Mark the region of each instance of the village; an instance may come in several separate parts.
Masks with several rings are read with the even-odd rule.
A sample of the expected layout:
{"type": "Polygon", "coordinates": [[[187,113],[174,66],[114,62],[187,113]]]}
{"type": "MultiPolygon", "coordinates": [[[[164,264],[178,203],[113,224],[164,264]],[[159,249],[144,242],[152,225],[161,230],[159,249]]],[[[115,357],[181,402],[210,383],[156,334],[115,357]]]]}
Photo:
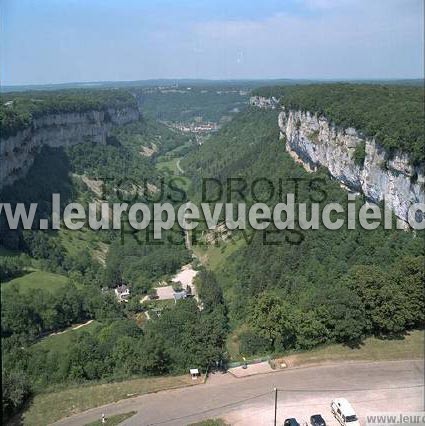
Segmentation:
{"type": "Polygon", "coordinates": [[[217,131],[219,128],[218,124],[214,122],[202,122],[202,116],[200,120],[190,123],[181,123],[181,122],[169,124],[169,126],[178,130],[184,133],[204,134],[217,131]]]}

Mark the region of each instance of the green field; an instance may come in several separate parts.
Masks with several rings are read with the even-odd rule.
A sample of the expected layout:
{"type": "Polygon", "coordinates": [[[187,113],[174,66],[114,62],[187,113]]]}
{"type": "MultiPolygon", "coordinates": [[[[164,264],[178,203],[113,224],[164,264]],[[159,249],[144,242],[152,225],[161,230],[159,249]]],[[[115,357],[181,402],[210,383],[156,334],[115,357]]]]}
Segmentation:
{"type": "Polygon", "coordinates": [[[37,289],[46,290],[53,293],[59,289],[65,287],[68,283],[68,278],[62,275],[57,274],[44,271],[33,271],[21,277],[16,278],[1,285],[1,291],[5,291],[9,287],[13,285],[17,286],[20,291],[25,291],[31,289],[37,289]]]}
{"type": "Polygon", "coordinates": [[[415,330],[407,333],[403,338],[392,339],[368,338],[358,348],[353,348],[343,345],[330,345],[309,351],[291,355],[285,358],[290,365],[295,366],[327,362],[337,362],[342,360],[359,361],[377,361],[390,360],[413,359],[424,359],[424,330],[415,330]]]}
{"type": "MultiPolygon", "coordinates": [[[[376,361],[410,359],[424,359],[425,339],[424,341],[425,334],[424,330],[414,330],[407,333],[402,337],[394,339],[384,339],[373,337],[367,338],[362,344],[357,347],[352,348],[342,344],[333,344],[320,347],[308,351],[284,353],[277,357],[279,359],[284,359],[288,366],[298,366],[328,362],[353,361],[376,361]]],[[[242,327],[230,335],[227,340],[227,349],[232,360],[237,361],[242,361],[244,355],[239,352],[239,345],[238,334],[246,329],[242,327]]],[[[259,358],[257,357],[246,358],[259,358]]]]}
{"type": "Polygon", "coordinates": [[[240,239],[232,241],[224,242],[220,242],[220,245],[217,246],[213,245],[205,246],[194,246],[193,251],[203,265],[214,272],[218,272],[224,265],[225,260],[233,253],[235,252],[245,244],[244,238],[240,238],[240,239]]]}
{"type": "Polygon", "coordinates": [[[171,158],[165,156],[163,157],[159,157],[158,161],[156,164],[156,168],[161,171],[166,171],[170,173],[171,174],[178,175],[181,173],[178,169],[177,164],[180,159],[179,157],[171,158]]]}
{"type": "Polygon", "coordinates": [[[191,183],[190,179],[183,175],[183,174],[179,168],[180,163],[181,157],[170,158],[166,156],[158,158],[156,165],[157,170],[166,174],[173,177],[178,177],[179,180],[176,179],[175,185],[182,189],[186,192],[189,190],[191,183]]]}
{"type": "Polygon", "coordinates": [[[134,379],[121,382],[91,385],[82,385],[61,391],[39,394],[35,396],[29,405],[28,409],[23,413],[23,425],[43,426],[54,422],[60,419],[92,408],[111,403],[127,398],[148,393],[157,392],[162,390],[195,385],[201,381],[194,383],[189,374],[182,376],[170,376],[134,379]]]}
{"type": "Polygon", "coordinates": [[[77,257],[87,250],[91,253],[93,260],[97,261],[104,264],[108,248],[108,244],[102,242],[100,237],[102,230],[94,231],[85,227],[76,231],[75,230],[61,229],[59,232],[59,237],[62,245],[71,256],[75,256],[77,257]]]}
{"type": "Polygon", "coordinates": [[[72,342],[75,337],[84,332],[94,333],[98,331],[102,326],[102,324],[96,321],[94,321],[89,324],[82,326],[79,328],[75,329],[76,326],[71,327],[61,332],[52,334],[42,339],[31,347],[32,349],[42,348],[46,350],[52,351],[57,353],[58,355],[67,353],[68,349],[72,342]]]}
{"type": "Polygon", "coordinates": [[[171,154],[172,153],[174,155],[178,154],[182,151],[187,149],[190,148],[194,147],[194,142],[190,141],[185,143],[181,145],[180,145],[167,153],[167,154],[171,154]]]}

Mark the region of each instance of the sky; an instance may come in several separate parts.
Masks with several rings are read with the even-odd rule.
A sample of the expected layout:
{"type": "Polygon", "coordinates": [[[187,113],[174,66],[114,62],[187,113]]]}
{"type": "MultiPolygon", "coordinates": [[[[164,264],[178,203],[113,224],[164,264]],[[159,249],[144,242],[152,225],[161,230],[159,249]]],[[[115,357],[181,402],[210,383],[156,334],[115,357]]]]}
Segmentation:
{"type": "Polygon", "coordinates": [[[148,0],[0,0],[0,81],[2,85],[63,83],[68,82],[136,80],[164,78],[247,79],[285,78],[320,79],[377,79],[422,78],[424,71],[424,0],[148,0]]]}

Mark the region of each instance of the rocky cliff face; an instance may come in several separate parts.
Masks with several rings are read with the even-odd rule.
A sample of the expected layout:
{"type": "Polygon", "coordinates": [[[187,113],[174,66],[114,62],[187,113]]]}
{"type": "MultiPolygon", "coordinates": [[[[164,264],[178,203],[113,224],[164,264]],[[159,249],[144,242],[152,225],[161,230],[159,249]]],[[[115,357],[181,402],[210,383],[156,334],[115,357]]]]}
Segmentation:
{"type": "Polygon", "coordinates": [[[69,146],[87,141],[102,144],[106,144],[106,139],[112,127],[140,119],[140,112],[135,108],[127,107],[118,109],[110,109],[100,111],[94,110],[81,113],[60,113],[47,115],[33,119],[31,125],[19,132],[14,136],[0,140],[0,189],[25,176],[39,151],[44,146],[54,147],[69,146]]]}
{"type": "Polygon", "coordinates": [[[279,102],[277,101],[279,100],[274,97],[269,98],[261,96],[252,96],[250,99],[250,105],[253,106],[264,109],[275,109],[279,107],[279,102]]]}
{"type": "Polygon", "coordinates": [[[295,160],[301,163],[308,171],[314,171],[320,166],[326,167],[332,176],[352,191],[361,192],[370,200],[374,202],[380,202],[385,198],[387,204],[399,218],[406,222],[409,207],[414,203],[425,203],[425,181],[423,165],[415,167],[410,164],[408,155],[397,151],[390,160],[385,150],[372,139],[366,138],[361,135],[353,128],[341,129],[336,128],[325,118],[309,112],[283,110],[279,115],[279,124],[281,135],[286,137],[286,149],[295,160]],[[363,164],[356,164],[354,157],[354,150],[359,146],[365,149],[363,164]]]}

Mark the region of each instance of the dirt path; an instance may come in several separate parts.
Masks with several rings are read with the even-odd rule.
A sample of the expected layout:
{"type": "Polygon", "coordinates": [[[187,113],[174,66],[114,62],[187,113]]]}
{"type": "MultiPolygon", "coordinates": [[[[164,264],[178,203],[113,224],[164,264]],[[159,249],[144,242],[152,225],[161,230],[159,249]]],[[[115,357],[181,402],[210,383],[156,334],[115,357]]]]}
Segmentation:
{"type": "Polygon", "coordinates": [[[83,327],[88,325],[92,323],[94,321],[93,319],[86,322],[87,323],[80,324],[74,327],[72,327],[72,330],[76,330],[83,327]]]}
{"type": "Polygon", "coordinates": [[[177,163],[176,161],[176,166],[179,172],[183,174],[185,173],[180,164],[181,160],[182,159],[178,159],[177,163]]]}
{"type": "Polygon", "coordinates": [[[52,333],[47,336],[46,337],[63,334],[70,331],[71,330],[76,330],[86,326],[92,323],[95,320],[91,319],[93,320],[88,320],[87,322],[70,327],[62,331],[58,332],[52,333]]]}

